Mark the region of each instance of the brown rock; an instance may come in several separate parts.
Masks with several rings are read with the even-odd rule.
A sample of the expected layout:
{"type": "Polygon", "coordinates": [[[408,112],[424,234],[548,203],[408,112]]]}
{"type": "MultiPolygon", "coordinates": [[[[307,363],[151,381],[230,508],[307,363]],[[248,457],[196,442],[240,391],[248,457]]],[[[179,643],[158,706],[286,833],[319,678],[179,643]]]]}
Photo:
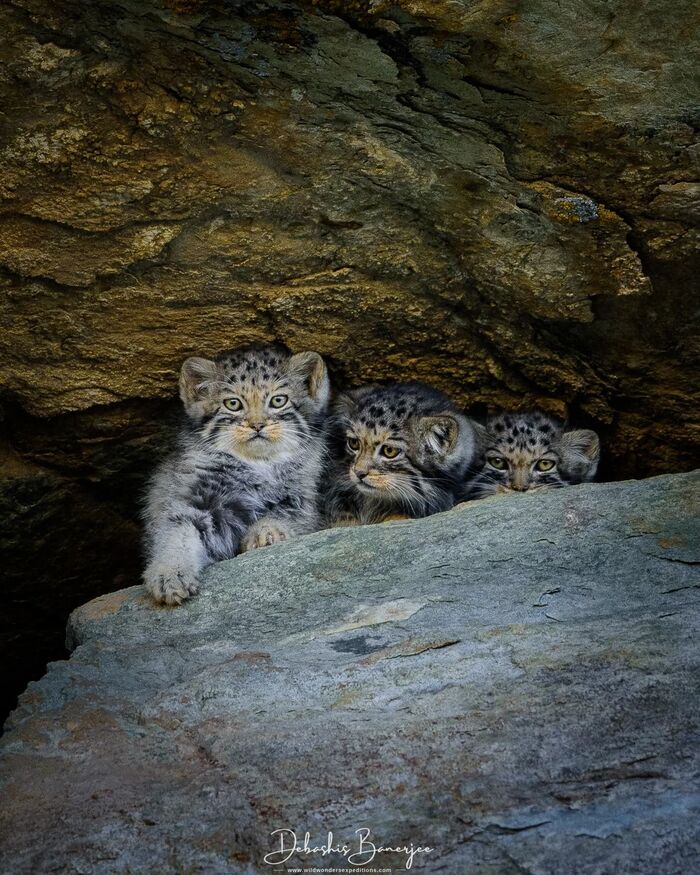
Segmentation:
{"type": "MultiPolygon", "coordinates": [[[[571,0],[456,4],[447,0],[341,3],[334,0],[233,7],[215,0],[94,2],[20,0],[2,9],[0,189],[0,377],[7,403],[5,429],[15,458],[47,468],[77,504],[89,493],[91,515],[109,525],[114,513],[134,532],[135,497],[145,471],[165,445],[157,426],[174,395],[176,370],[184,357],[254,340],[284,340],[296,349],[314,347],[326,356],[337,384],[406,377],[431,380],[477,414],[497,405],[540,405],[600,430],[605,445],[603,476],[657,473],[691,467],[698,457],[697,325],[692,322],[700,270],[698,247],[696,4],[688,0],[647,9],[639,5],[585,7],[571,0]]],[[[58,513],[56,536],[72,542],[76,517],[58,513]]],[[[25,530],[10,535],[22,556],[31,545],[25,530]]],[[[99,572],[93,592],[112,586],[110,575],[99,572]]]]}

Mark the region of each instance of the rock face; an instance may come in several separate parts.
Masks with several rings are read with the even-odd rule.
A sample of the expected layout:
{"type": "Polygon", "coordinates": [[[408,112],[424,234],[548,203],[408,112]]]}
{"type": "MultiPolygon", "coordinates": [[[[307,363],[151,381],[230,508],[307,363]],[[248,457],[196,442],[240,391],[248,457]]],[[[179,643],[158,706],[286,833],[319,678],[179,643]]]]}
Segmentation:
{"type": "Polygon", "coordinates": [[[208,0],[14,0],[0,9],[3,42],[0,75],[0,379],[4,404],[0,502],[13,511],[4,543],[11,595],[0,645],[12,638],[17,665],[38,667],[57,642],[66,612],[86,597],[133,579],[138,567],[135,497],[147,468],[162,448],[163,425],[172,414],[176,370],[183,358],[255,339],[282,339],[296,349],[316,348],[327,357],[337,384],[406,376],[430,379],[476,413],[498,404],[538,403],[601,431],[607,451],[603,475],[618,478],[694,467],[700,431],[694,374],[700,337],[689,303],[697,292],[698,142],[697,3],[610,3],[552,0],[235,2],[208,0]],[[54,544],[45,567],[28,576],[26,557],[54,544]],[[81,550],[62,549],[80,538],[81,550]]]}
{"type": "MultiPolygon", "coordinates": [[[[358,849],[357,829],[370,828],[372,841],[384,847],[429,846],[414,862],[416,872],[671,873],[694,871],[700,846],[700,788],[698,784],[700,473],[475,502],[426,520],[320,533],[213,566],[200,596],[178,610],[155,608],[137,586],[98,598],[73,613],[68,631],[74,652],[23,695],[2,743],[0,831],[4,838],[0,870],[15,873],[247,873],[272,871],[264,856],[279,847],[276,828],[311,833],[311,846],[320,845],[331,829],[337,842],[358,849]]],[[[327,858],[300,855],[288,864],[344,865],[341,854],[327,858]]],[[[379,854],[374,865],[404,868],[405,853],[379,854]]]]}

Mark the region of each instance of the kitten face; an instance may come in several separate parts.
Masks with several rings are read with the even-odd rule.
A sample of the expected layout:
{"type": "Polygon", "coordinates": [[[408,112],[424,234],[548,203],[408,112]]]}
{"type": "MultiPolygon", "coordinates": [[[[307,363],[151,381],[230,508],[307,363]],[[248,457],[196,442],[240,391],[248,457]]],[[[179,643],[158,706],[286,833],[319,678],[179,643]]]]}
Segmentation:
{"type": "Polygon", "coordinates": [[[330,389],[325,365],[319,354],[308,352],[293,355],[282,345],[244,348],[223,354],[213,361],[200,358],[190,358],[183,364],[180,379],[180,393],[187,412],[197,428],[200,438],[213,450],[230,453],[249,462],[266,462],[283,460],[300,451],[317,434],[317,421],[326,408],[330,389]]]}
{"type": "Polygon", "coordinates": [[[420,384],[395,384],[390,386],[367,386],[342,396],[337,405],[335,417],[336,454],[343,457],[343,475],[350,486],[366,499],[388,503],[401,503],[416,510],[434,500],[441,485],[444,489],[450,477],[470,463],[473,450],[473,433],[467,420],[454,410],[453,405],[444,395],[420,384]]]}
{"type": "Polygon", "coordinates": [[[471,484],[472,497],[477,498],[492,494],[529,491],[543,488],[560,487],[591,480],[596,473],[599,457],[599,441],[595,432],[585,430],[565,431],[562,424],[540,412],[521,414],[502,414],[491,418],[482,432],[484,455],[483,469],[471,484]]]}

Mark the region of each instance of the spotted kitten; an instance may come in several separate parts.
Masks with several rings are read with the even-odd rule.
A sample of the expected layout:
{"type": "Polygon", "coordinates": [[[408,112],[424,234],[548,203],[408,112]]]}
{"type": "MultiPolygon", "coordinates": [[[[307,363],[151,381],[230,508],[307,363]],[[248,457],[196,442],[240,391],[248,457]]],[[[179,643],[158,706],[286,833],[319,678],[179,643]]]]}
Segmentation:
{"type": "Polygon", "coordinates": [[[188,419],[176,452],[159,467],[150,486],[145,510],[148,562],[144,575],[146,588],[157,602],[175,605],[197,592],[199,572],[211,562],[232,557],[237,553],[318,529],[317,489],[325,448],[322,425],[330,390],[326,368],[320,356],[312,351],[293,355],[283,346],[242,348],[222,355],[213,361],[202,358],[186,359],[180,373],[180,393],[188,419]]]}
{"type": "Polygon", "coordinates": [[[503,413],[488,420],[486,427],[479,427],[480,441],[483,451],[483,466],[478,474],[467,486],[466,498],[479,498],[498,493],[521,492],[550,487],[560,487],[592,480],[597,470],[600,448],[598,436],[591,430],[566,430],[561,423],[541,412],[526,413],[503,413]]]}
{"type": "Polygon", "coordinates": [[[333,412],[331,428],[331,469],[324,502],[326,520],[329,525],[377,522],[392,517],[420,517],[452,507],[459,486],[474,455],[475,437],[471,423],[460,414],[445,395],[420,383],[406,383],[386,386],[366,386],[340,396],[333,412]]]}

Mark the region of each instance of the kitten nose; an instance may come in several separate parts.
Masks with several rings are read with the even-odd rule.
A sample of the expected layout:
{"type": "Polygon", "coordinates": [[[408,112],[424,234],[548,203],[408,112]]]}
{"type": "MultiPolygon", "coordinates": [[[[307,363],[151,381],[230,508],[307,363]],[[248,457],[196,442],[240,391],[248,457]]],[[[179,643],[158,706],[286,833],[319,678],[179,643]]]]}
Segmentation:
{"type": "Polygon", "coordinates": [[[265,422],[261,422],[257,421],[259,422],[250,422],[250,428],[259,433],[261,431],[262,431],[265,426],[265,422]]]}
{"type": "Polygon", "coordinates": [[[367,471],[361,471],[355,470],[356,477],[360,480],[364,480],[366,477],[368,473],[367,471]]]}

